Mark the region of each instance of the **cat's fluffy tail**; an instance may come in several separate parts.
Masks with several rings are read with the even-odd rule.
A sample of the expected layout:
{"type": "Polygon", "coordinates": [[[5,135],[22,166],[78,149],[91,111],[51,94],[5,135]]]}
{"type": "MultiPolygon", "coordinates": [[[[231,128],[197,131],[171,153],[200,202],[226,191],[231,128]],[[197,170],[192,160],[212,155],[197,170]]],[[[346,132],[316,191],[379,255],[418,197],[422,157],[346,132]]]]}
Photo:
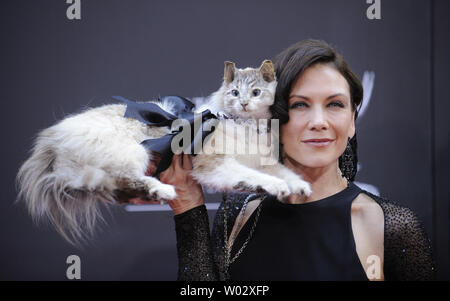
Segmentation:
{"type": "Polygon", "coordinates": [[[69,181],[59,176],[54,169],[57,157],[56,152],[53,146],[54,142],[45,130],[39,136],[35,143],[30,157],[20,168],[16,180],[18,191],[18,196],[16,202],[20,201],[24,201],[29,213],[35,222],[44,220],[49,221],[66,240],[72,244],[79,246],[94,234],[94,226],[98,220],[103,220],[101,215],[98,199],[104,200],[107,203],[115,203],[114,196],[106,191],[101,192],[97,191],[89,191],[81,189],[74,189],[69,185],[69,181]]]}

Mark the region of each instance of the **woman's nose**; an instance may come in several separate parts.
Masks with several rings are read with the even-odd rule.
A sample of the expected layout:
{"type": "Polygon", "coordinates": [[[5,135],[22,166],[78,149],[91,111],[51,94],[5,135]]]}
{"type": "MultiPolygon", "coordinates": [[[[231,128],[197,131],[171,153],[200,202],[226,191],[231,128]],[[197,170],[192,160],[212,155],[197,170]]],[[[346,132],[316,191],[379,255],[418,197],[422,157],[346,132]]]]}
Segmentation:
{"type": "Polygon", "coordinates": [[[312,114],[310,121],[309,120],[310,125],[309,126],[311,130],[326,130],[328,127],[328,123],[326,120],[326,115],[321,108],[317,108],[313,110],[312,109],[311,116],[312,114]]]}

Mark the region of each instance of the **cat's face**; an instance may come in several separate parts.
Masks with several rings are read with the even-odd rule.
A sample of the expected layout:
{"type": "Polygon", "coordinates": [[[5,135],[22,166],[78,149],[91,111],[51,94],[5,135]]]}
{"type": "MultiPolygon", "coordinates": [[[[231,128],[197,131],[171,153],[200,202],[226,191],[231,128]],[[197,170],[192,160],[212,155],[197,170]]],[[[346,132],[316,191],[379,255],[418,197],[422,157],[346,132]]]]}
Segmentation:
{"type": "Polygon", "coordinates": [[[272,62],[268,60],[263,62],[260,68],[256,68],[236,69],[233,62],[225,62],[224,82],[222,86],[223,100],[223,108],[225,112],[240,118],[265,118],[269,119],[271,115],[269,108],[274,102],[275,91],[277,83],[272,62]]]}

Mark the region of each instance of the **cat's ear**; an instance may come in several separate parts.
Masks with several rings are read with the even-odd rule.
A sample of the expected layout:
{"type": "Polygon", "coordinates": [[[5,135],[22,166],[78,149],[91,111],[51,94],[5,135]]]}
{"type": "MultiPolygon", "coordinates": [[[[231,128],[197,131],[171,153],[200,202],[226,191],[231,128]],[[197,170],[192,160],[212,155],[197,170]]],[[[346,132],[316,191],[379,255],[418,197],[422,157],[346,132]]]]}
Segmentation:
{"type": "Polygon", "coordinates": [[[264,80],[269,83],[275,80],[276,77],[273,64],[272,61],[268,60],[264,60],[261,66],[260,67],[260,71],[264,80]]]}
{"type": "Polygon", "coordinates": [[[234,79],[235,69],[235,65],[234,63],[229,61],[225,61],[224,63],[225,67],[224,72],[224,82],[228,84],[232,82],[234,79]]]}

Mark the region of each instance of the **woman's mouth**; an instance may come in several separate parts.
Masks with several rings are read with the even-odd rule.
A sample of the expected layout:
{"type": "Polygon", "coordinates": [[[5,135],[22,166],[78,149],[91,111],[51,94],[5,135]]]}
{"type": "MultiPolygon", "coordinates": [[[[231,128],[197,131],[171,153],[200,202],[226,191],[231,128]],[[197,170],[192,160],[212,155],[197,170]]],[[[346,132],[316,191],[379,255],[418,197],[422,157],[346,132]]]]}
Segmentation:
{"type": "Polygon", "coordinates": [[[303,142],[310,146],[317,147],[325,147],[329,145],[335,140],[332,139],[324,138],[322,139],[311,139],[301,141],[303,142]]]}

